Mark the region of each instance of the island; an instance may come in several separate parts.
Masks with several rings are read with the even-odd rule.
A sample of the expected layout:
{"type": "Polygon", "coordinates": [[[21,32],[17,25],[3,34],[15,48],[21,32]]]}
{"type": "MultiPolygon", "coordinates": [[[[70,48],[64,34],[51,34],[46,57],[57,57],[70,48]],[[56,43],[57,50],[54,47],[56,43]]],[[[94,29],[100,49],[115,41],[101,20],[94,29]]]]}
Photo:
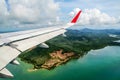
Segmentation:
{"type": "Polygon", "coordinates": [[[66,33],[67,37],[59,36],[52,39],[46,42],[49,46],[50,48],[47,49],[43,48],[38,47],[40,46],[34,47],[22,53],[19,57],[21,60],[27,63],[32,64],[34,65],[33,69],[35,70],[44,68],[49,70],[53,69],[57,66],[64,64],[71,60],[80,58],[81,57],[87,54],[90,50],[94,50],[103,48],[107,46],[120,46],[120,43],[115,42],[115,41],[120,40],[120,30],[95,30],[87,29],[77,30],[73,30],[69,29],[66,33]],[[115,35],[117,36],[112,36],[110,35],[115,35]]]}

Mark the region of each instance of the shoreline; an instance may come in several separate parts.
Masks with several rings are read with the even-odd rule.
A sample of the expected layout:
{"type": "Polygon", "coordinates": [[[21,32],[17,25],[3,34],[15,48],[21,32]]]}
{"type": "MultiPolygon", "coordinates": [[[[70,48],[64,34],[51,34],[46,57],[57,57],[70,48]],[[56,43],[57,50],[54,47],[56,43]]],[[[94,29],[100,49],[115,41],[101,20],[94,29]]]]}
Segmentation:
{"type": "Polygon", "coordinates": [[[76,57],[75,53],[71,52],[67,53],[63,53],[63,50],[58,50],[60,51],[54,51],[54,52],[49,54],[50,56],[50,60],[49,58],[46,62],[45,60],[45,63],[40,66],[41,68],[49,70],[54,69],[54,68],[67,62],[73,58],[75,55],[76,57]]]}
{"type": "MultiPolygon", "coordinates": [[[[72,57],[66,58],[66,59],[59,62],[54,65],[51,65],[50,67],[48,66],[45,67],[43,66],[43,67],[41,67],[42,65],[41,66],[39,66],[39,68],[35,68],[35,65],[32,64],[33,65],[33,68],[30,68],[27,70],[28,72],[33,72],[39,70],[39,69],[47,69],[47,70],[51,70],[60,65],[62,65],[73,59],[77,59],[79,58],[82,57],[79,53],[78,55],[73,55],[73,56],[71,56],[72,57]]],[[[23,61],[24,62],[28,64],[31,64],[31,63],[28,63],[29,62],[23,61]]],[[[50,59],[46,61],[46,63],[48,62],[48,64],[50,59]]],[[[93,49],[93,50],[88,51],[90,52],[90,51],[97,51],[93,49]]],[[[106,47],[111,47],[111,46],[107,46],[103,48],[106,48],[106,47]]],[[[98,48],[97,50],[99,50],[98,48]]],[[[59,51],[62,52],[62,51],[59,51]]],[[[116,46],[115,46],[116,47],[116,46]]],[[[119,46],[118,47],[119,47],[119,46]]],[[[69,53],[68,53],[69,54],[69,53]]],[[[21,61],[22,61],[22,60],[21,61]]],[[[44,65],[44,64],[43,65],[44,65]]]]}
{"type": "MultiPolygon", "coordinates": [[[[57,51],[53,51],[55,52],[48,54],[50,55],[50,59],[46,60],[42,65],[38,66],[37,66],[33,64],[32,64],[33,66],[34,67],[27,70],[28,72],[32,72],[36,71],[40,69],[44,69],[51,70],[60,65],[64,64],[73,59],[76,59],[80,57],[80,55],[78,55],[72,52],[67,53],[63,53],[63,50],[59,50],[57,51]]],[[[20,60],[26,63],[31,64],[31,63],[29,63],[23,60],[20,60]]]]}

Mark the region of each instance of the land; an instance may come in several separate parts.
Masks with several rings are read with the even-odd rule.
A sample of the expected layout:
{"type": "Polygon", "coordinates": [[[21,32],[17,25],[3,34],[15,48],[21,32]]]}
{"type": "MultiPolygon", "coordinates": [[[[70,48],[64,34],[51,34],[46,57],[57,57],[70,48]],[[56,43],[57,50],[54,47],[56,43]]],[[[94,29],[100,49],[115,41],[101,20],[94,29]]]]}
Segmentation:
{"type": "Polygon", "coordinates": [[[62,53],[63,51],[61,49],[60,51],[56,51],[52,53],[48,54],[50,55],[50,59],[44,63],[41,67],[46,69],[50,69],[60,65],[61,64],[65,63],[72,58],[75,54],[73,52],[69,53],[62,53]]]}
{"type": "Polygon", "coordinates": [[[57,66],[64,64],[73,59],[76,59],[85,55],[91,50],[94,50],[103,48],[107,46],[120,46],[120,43],[115,42],[115,41],[120,40],[120,30],[95,30],[87,29],[83,29],[81,30],[68,30],[66,33],[67,37],[59,36],[50,40],[46,42],[50,47],[49,49],[46,49],[38,47],[31,48],[30,50],[26,51],[19,56],[21,60],[34,65],[34,68],[32,68],[36,70],[39,69],[43,68],[45,69],[49,69],[47,70],[53,69],[57,66]],[[109,36],[111,35],[116,35],[115,37],[109,36]]]}

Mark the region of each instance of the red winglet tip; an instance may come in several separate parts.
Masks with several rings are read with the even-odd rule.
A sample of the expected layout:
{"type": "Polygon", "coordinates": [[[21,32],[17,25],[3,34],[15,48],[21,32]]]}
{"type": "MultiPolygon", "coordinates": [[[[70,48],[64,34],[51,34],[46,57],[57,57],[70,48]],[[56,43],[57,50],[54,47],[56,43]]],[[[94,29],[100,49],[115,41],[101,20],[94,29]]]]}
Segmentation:
{"type": "Polygon", "coordinates": [[[77,14],[73,19],[71,22],[72,23],[76,23],[82,11],[80,10],[77,14]]]}

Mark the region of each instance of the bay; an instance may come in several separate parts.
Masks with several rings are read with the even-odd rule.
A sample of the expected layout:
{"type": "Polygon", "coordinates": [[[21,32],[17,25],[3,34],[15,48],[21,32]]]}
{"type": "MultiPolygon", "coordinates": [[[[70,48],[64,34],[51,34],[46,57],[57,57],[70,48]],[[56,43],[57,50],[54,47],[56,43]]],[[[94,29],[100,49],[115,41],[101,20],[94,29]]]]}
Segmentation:
{"type": "Polygon", "coordinates": [[[102,49],[96,50],[92,50],[87,53],[87,54],[80,58],[75,60],[72,60],[67,63],[63,65],[59,66],[52,70],[48,70],[42,69],[36,71],[30,72],[27,70],[33,67],[32,65],[28,64],[23,62],[18,59],[21,64],[18,66],[9,64],[7,67],[7,69],[8,69],[14,74],[14,78],[10,79],[4,79],[0,78],[0,80],[120,80],[120,47],[118,46],[108,46],[102,49]]]}

